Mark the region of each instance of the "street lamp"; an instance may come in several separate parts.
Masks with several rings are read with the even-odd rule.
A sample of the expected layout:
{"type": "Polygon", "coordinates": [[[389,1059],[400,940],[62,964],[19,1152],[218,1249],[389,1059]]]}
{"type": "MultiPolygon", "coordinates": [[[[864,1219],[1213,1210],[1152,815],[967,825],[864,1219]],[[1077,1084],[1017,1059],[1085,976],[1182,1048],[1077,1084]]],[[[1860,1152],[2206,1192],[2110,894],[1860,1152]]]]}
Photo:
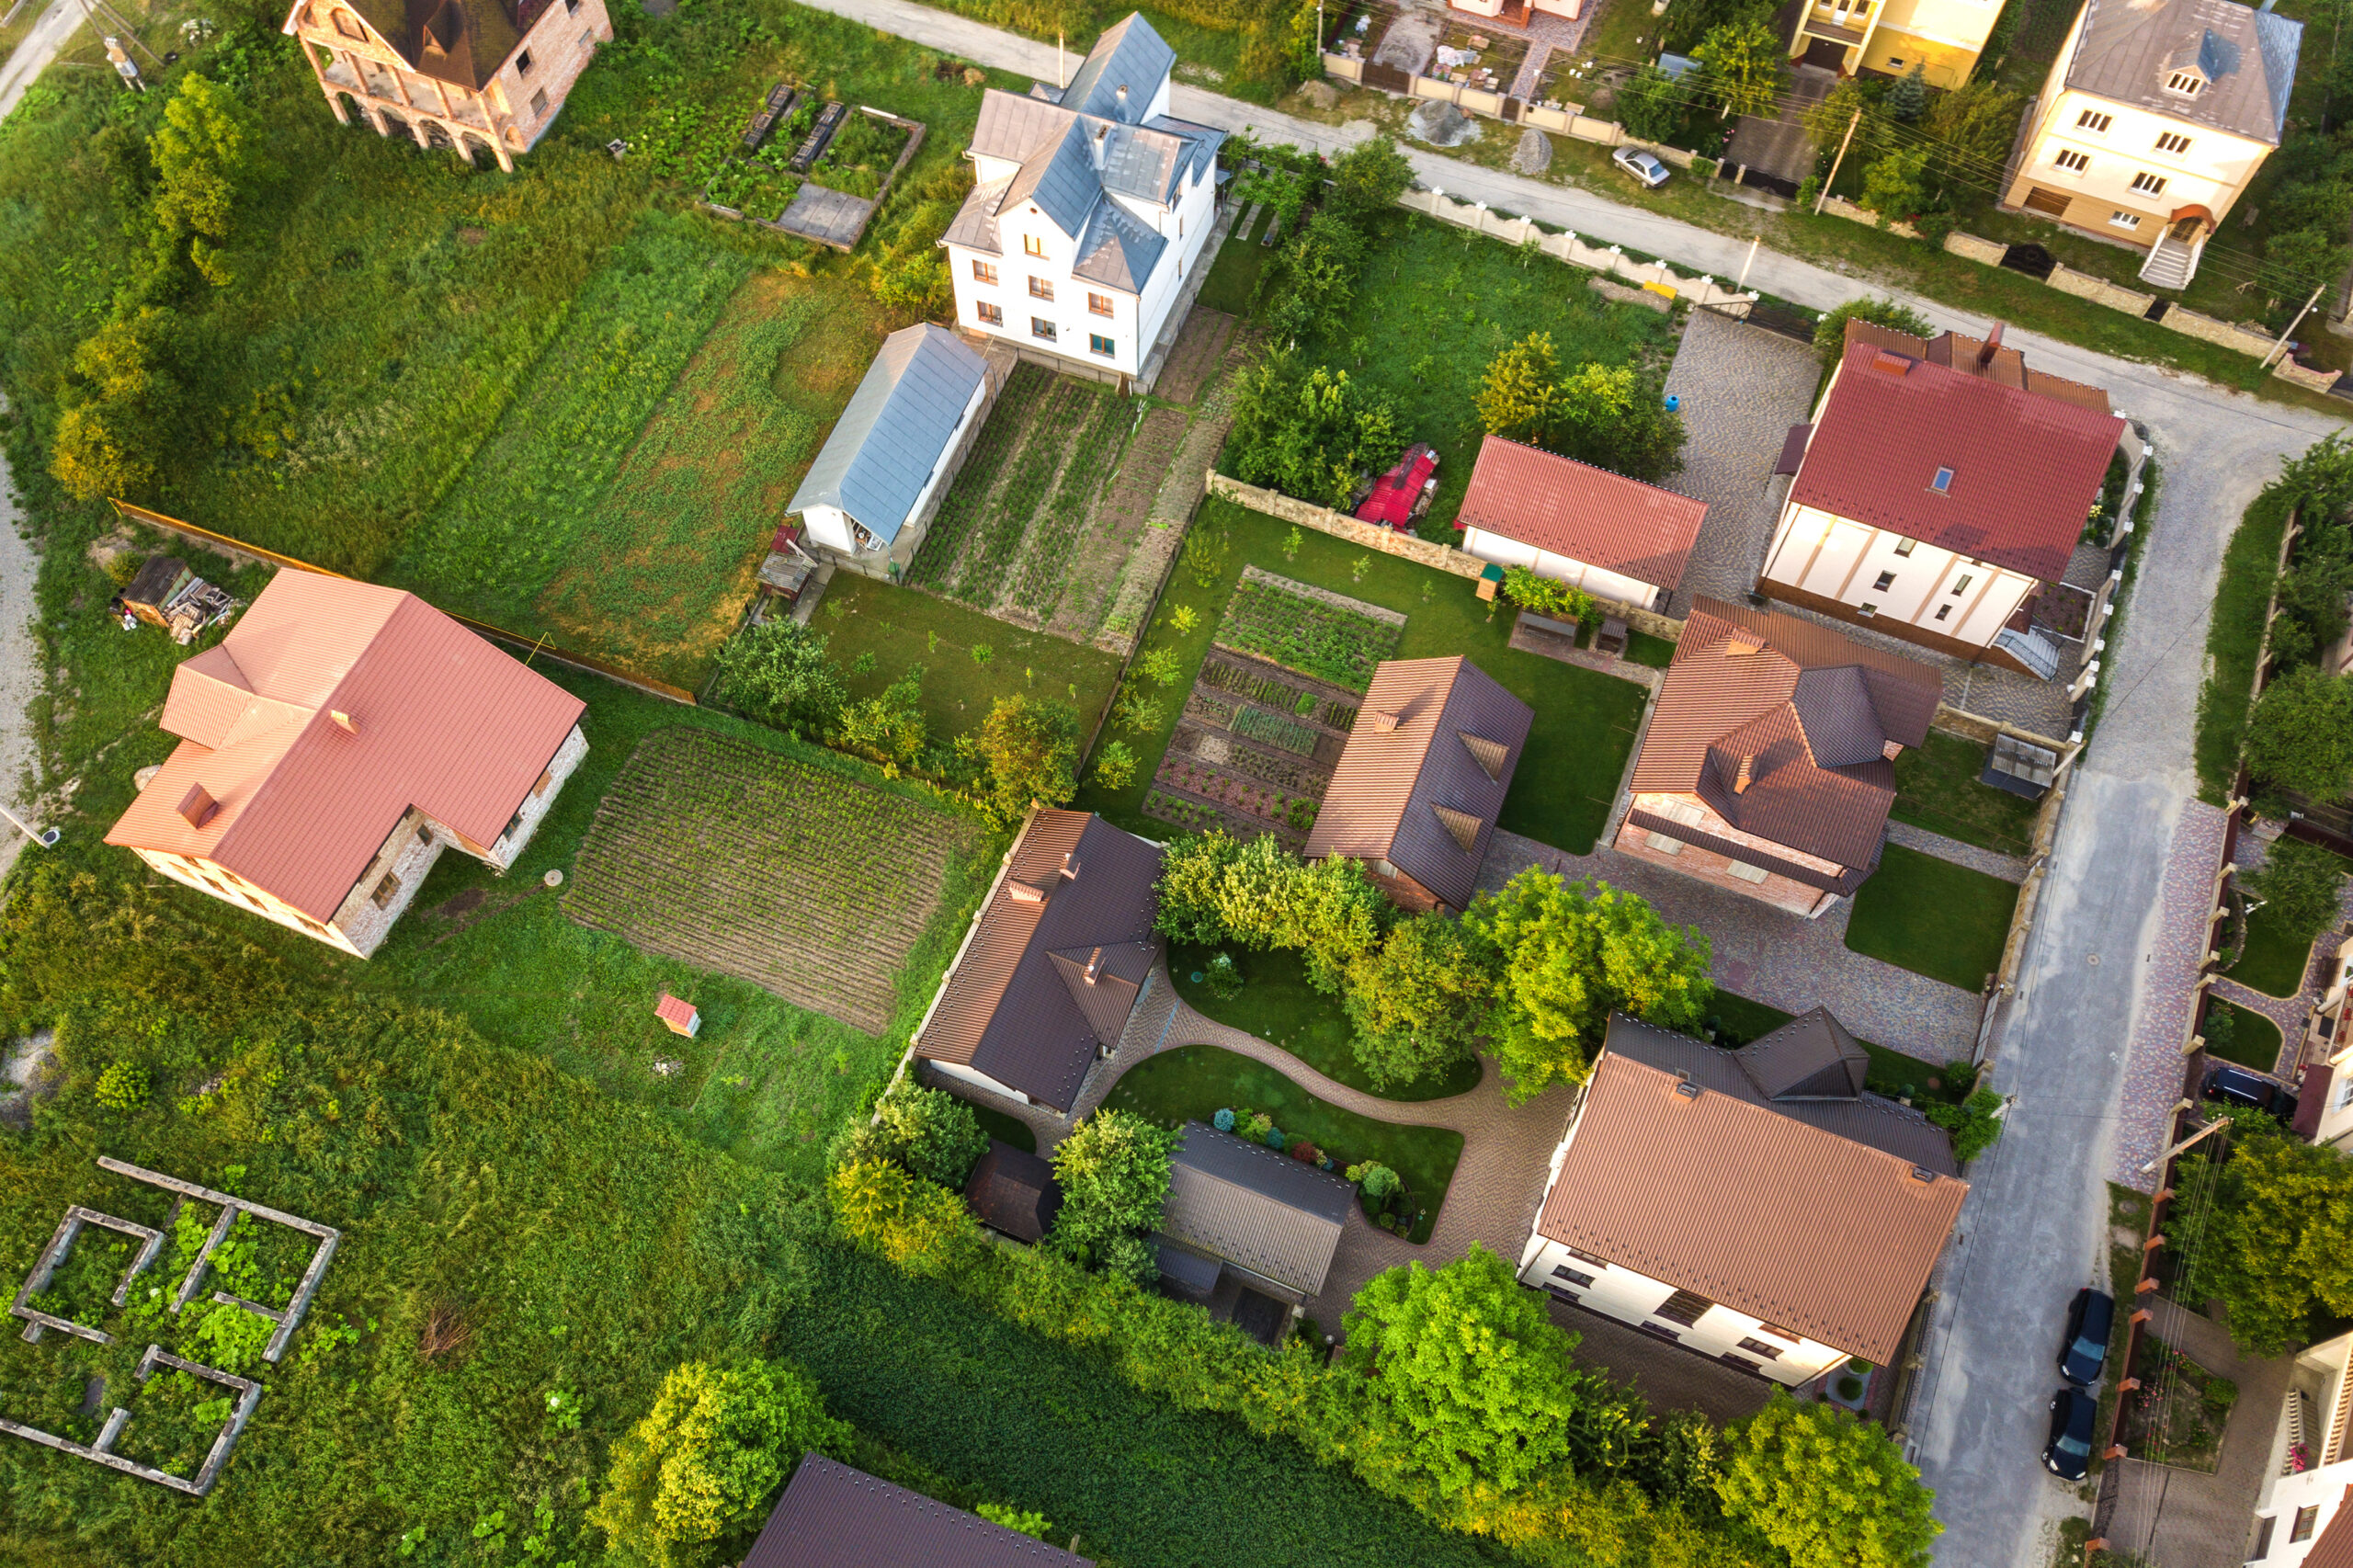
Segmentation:
{"type": "Polygon", "coordinates": [[[54,827],[38,833],[4,806],[0,806],[0,816],[4,816],[28,838],[43,848],[53,846],[60,839],[60,831],[54,827]]]}

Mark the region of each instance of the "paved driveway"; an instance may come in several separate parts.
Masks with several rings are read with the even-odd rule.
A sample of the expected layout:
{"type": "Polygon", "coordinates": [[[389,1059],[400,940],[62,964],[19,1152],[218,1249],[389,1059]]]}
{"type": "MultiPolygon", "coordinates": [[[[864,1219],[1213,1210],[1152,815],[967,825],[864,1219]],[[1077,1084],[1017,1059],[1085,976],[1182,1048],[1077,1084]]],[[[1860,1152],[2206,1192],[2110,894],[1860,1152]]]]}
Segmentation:
{"type": "Polygon", "coordinates": [[[1668,613],[1685,615],[1695,595],[1738,601],[1755,587],[1779,509],[1779,488],[1773,483],[1773,470],[1790,426],[1806,421],[1821,367],[1809,346],[1711,312],[1692,312],[1665,381],[1665,392],[1677,398],[1687,434],[1683,469],[1669,487],[1708,504],[1708,513],[1668,613]]]}

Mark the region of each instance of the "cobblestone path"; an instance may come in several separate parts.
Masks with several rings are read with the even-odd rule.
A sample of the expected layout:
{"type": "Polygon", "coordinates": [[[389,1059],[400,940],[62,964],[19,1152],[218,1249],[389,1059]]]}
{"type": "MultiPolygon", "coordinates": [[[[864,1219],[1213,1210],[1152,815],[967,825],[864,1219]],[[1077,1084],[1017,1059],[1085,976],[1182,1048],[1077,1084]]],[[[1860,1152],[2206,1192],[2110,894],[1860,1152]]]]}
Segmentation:
{"type": "Polygon", "coordinates": [[[2026,858],[1980,847],[1909,824],[1893,821],[1888,824],[1889,842],[2014,882],[2022,881],[2029,866],[2026,858]]]}
{"type": "Polygon", "coordinates": [[[1669,369],[1664,392],[1677,398],[1688,435],[1684,468],[1668,487],[1706,503],[1709,510],[1667,613],[1686,616],[1694,595],[1738,600],[1755,586],[1786,483],[1775,483],[1772,472],[1790,426],[1805,421],[1820,368],[1810,347],[1711,312],[1693,311],[1669,369]]]}
{"type": "MultiPolygon", "coordinates": [[[[2165,1147],[2183,1082],[2182,1045],[2187,1040],[2195,988],[2206,946],[2213,873],[2219,862],[2224,823],[2222,812],[2200,801],[2187,803],[2170,846],[2163,880],[2161,924],[2144,965],[2122,1089],[2116,1107],[2117,1123],[2109,1180],[2146,1192],[2154,1191],[2158,1175],[2139,1169],[2165,1147]]],[[[2131,953],[2101,954],[2103,961],[2131,962],[2131,953]]]]}

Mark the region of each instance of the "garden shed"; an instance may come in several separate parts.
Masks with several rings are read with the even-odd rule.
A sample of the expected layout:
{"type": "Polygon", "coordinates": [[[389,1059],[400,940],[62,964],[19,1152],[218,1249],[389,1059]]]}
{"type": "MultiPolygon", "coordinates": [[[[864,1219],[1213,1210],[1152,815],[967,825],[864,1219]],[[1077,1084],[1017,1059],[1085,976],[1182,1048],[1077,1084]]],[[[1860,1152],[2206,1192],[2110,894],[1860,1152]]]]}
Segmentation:
{"type": "Polygon", "coordinates": [[[1051,1228],[1062,1204],[1062,1193],[1048,1159],[997,1140],[991,1140],[988,1150],[974,1165],[964,1187],[967,1203],[977,1219],[993,1230],[1024,1243],[1036,1244],[1051,1228]]]}
{"type": "Polygon", "coordinates": [[[1294,1305],[1321,1293],[1356,1196],[1353,1186],[1340,1177],[1271,1148],[1198,1121],[1188,1121],[1171,1157],[1170,1184],[1159,1237],[1162,1273],[1180,1295],[1204,1302],[1216,1316],[1232,1318],[1252,1329],[1249,1295],[1294,1305]]]}
{"type": "Polygon", "coordinates": [[[1603,598],[1662,612],[1680,581],[1707,512],[1706,503],[1490,434],[1483,441],[1458,517],[1466,553],[1506,566],[1522,566],[1603,598]]]}

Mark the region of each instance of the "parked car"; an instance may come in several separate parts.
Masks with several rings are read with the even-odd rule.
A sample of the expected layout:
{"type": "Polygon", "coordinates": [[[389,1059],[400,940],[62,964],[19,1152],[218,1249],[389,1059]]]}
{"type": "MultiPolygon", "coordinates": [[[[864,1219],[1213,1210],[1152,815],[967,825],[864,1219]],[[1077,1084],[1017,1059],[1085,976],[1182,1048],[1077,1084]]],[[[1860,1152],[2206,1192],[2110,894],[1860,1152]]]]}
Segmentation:
{"type": "Polygon", "coordinates": [[[2077,1292],[2067,1312],[2065,1335],[2058,1358],[2059,1367],[2069,1384],[2096,1389],[2102,1376],[2113,1317],[2114,1299],[2107,1293],[2086,1287],[2077,1292]]]}
{"type": "Polygon", "coordinates": [[[1647,188],[1654,188],[1665,183],[1669,176],[1669,170],[1661,161],[1649,152],[1632,146],[1621,146],[1611,153],[1611,162],[1647,188]]]}
{"type": "Polygon", "coordinates": [[[2044,1464],[2053,1474],[2068,1481],[2080,1481],[2087,1471],[2098,1403],[2092,1394],[2072,1387],[2063,1387],[2051,1400],[2050,1437],[2043,1454],[2044,1464]]]}
{"type": "Polygon", "coordinates": [[[2210,1067],[2203,1082],[2202,1092],[2205,1099],[2264,1110],[2284,1125],[2292,1122],[2298,1108],[2298,1096],[2287,1086],[2267,1076],[2229,1063],[2215,1063],[2210,1067]]]}

